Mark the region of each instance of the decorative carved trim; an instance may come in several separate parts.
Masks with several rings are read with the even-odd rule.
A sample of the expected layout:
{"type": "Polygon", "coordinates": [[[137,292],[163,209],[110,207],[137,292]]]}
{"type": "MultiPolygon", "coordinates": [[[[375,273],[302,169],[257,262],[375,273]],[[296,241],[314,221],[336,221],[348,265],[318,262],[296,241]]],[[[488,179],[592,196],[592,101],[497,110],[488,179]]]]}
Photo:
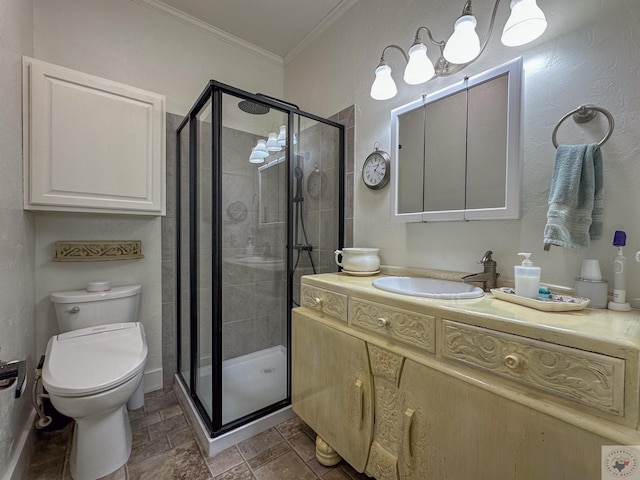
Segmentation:
{"type": "Polygon", "coordinates": [[[460,361],[560,396],[617,415],[624,415],[624,360],[621,359],[501,333],[444,320],[444,341],[442,353],[444,357],[460,361]]]}
{"type": "Polygon", "coordinates": [[[63,262],[89,262],[138,259],[144,258],[141,249],[141,241],[137,240],[130,240],[126,241],[59,241],[55,242],[55,256],[52,261],[63,262]]]}
{"type": "Polygon", "coordinates": [[[311,287],[307,285],[302,285],[302,305],[316,310],[346,322],[347,318],[347,296],[329,291],[323,289],[311,287]]]}
{"type": "Polygon", "coordinates": [[[403,364],[404,358],[400,355],[388,351],[368,343],[368,347],[372,373],[374,376],[383,378],[387,380],[397,387],[399,384],[399,379],[403,364]]]}
{"type": "Polygon", "coordinates": [[[385,449],[378,443],[374,441],[371,446],[365,474],[373,477],[377,480],[398,480],[397,465],[397,458],[385,449]]]}
{"type": "Polygon", "coordinates": [[[375,377],[375,399],[374,406],[375,412],[374,439],[379,442],[382,446],[393,454],[397,455],[399,432],[399,421],[398,421],[400,397],[398,388],[383,378],[375,377]]]}
{"type": "Polygon", "coordinates": [[[435,353],[435,321],[434,317],[403,310],[397,309],[367,301],[350,298],[350,309],[352,313],[351,324],[370,330],[385,334],[410,345],[416,346],[431,353],[435,353]],[[379,325],[379,319],[386,319],[386,325],[379,325]]]}

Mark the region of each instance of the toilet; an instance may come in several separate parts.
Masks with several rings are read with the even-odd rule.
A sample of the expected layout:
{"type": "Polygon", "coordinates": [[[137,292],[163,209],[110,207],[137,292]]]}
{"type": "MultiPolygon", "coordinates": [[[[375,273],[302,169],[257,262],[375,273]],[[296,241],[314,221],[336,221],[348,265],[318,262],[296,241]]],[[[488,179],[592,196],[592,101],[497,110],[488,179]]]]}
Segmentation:
{"type": "Polygon", "coordinates": [[[74,419],[75,423],[70,460],[70,472],[73,480],[92,480],[112,473],[126,463],[131,452],[131,431],[127,410],[143,407],[144,398],[143,374],[147,355],[147,345],[143,325],[137,322],[141,285],[111,287],[109,282],[92,282],[83,290],[52,293],[49,298],[54,305],[60,333],[49,339],[42,374],[42,381],[52,404],[59,412],[74,419]]]}

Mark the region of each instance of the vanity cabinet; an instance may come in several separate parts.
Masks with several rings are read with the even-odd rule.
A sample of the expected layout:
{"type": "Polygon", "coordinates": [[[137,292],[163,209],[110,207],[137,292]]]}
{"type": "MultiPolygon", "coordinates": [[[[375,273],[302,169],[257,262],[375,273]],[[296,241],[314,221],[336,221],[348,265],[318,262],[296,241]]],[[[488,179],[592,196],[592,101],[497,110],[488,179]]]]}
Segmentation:
{"type": "Polygon", "coordinates": [[[570,315],[553,314],[548,325],[565,323],[557,330],[530,323],[530,319],[541,318],[524,307],[501,303],[489,296],[469,303],[462,301],[406,300],[401,296],[375,290],[370,285],[371,279],[345,279],[338,274],[324,274],[302,278],[303,289],[333,294],[347,301],[347,323],[330,312],[304,306],[293,310],[292,404],[294,411],[354,468],[378,480],[441,480],[445,479],[510,480],[600,480],[602,445],[640,445],[638,429],[638,314],[620,318],[608,312],[594,311],[570,315]],[[606,316],[612,337],[601,338],[599,321],[606,316]],[[576,331],[567,331],[566,325],[576,325],[576,331]],[[525,323],[524,329],[510,324],[525,323]]]}
{"type": "Polygon", "coordinates": [[[28,210],[156,215],[165,215],[165,96],[37,60],[23,57],[24,209],[28,210]]]}

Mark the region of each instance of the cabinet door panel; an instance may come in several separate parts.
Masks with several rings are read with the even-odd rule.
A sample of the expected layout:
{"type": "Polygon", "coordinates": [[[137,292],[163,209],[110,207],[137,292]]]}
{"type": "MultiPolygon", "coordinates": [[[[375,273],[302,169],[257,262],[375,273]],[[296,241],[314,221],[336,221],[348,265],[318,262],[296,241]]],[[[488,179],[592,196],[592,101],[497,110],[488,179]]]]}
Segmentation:
{"type": "Polygon", "coordinates": [[[601,445],[611,443],[603,438],[575,427],[452,377],[406,359],[400,383],[402,436],[400,443],[399,461],[400,477],[405,480],[442,480],[446,479],[513,480],[547,479],[562,480],[598,480],[600,476],[601,445]]]}
{"type": "Polygon", "coordinates": [[[88,211],[92,212],[165,214],[165,101],[164,96],[40,61],[25,58],[26,131],[28,142],[25,158],[25,208],[32,210],[88,211]]]}
{"type": "Polygon", "coordinates": [[[294,310],[292,320],[292,408],[308,425],[358,471],[362,472],[365,467],[372,435],[373,416],[372,401],[372,384],[366,345],[364,341],[337,330],[321,319],[294,310]]]}

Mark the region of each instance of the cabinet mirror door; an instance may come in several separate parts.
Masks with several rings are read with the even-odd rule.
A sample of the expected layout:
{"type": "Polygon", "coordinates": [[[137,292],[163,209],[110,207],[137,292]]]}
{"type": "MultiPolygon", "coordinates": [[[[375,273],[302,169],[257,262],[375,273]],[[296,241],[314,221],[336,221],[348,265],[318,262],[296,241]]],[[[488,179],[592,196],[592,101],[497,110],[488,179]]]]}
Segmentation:
{"type": "Polygon", "coordinates": [[[392,111],[392,214],[394,218],[403,221],[471,220],[519,218],[520,148],[521,58],[504,65],[465,80],[392,111]]]}

